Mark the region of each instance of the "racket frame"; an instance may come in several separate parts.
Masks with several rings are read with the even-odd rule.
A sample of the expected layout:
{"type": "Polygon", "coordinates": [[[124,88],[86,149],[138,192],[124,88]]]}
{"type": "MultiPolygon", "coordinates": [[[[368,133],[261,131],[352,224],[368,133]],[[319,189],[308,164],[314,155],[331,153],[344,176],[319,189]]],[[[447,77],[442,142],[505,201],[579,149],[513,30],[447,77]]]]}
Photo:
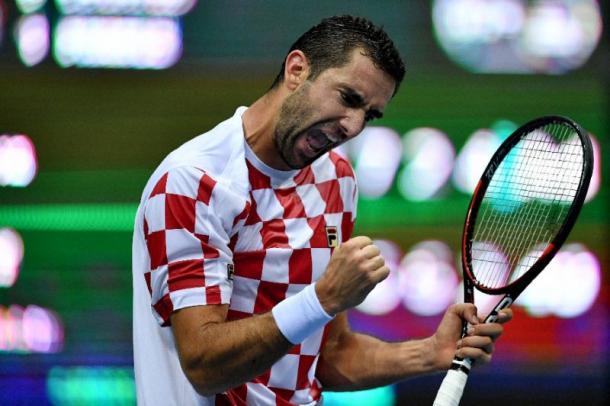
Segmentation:
{"type": "MultiPolygon", "coordinates": [[[[520,127],[507,138],[493,155],[476,187],[467,212],[462,237],[462,249],[461,258],[463,271],[464,301],[468,303],[474,303],[474,288],[478,289],[485,293],[495,295],[505,294],[485,319],[483,323],[491,323],[497,321],[499,311],[510,306],[523,291],[553,258],[565,241],[575,222],[584,202],[588,189],[593,169],[593,148],[587,132],[574,121],[566,117],[553,115],[541,117],[533,120],[520,127]],[[576,195],[568,212],[565,220],[555,237],[548,245],[536,262],[520,277],[508,285],[496,288],[487,287],[477,283],[471,268],[471,253],[474,227],[481,202],[495,172],[504,158],[519,141],[525,135],[536,129],[554,123],[567,124],[574,129],[581,140],[583,151],[583,172],[576,195]]],[[[466,358],[461,358],[456,356],[440,387],[433,404],[435,406],[455,406],[459,404],[473,360],[466,358]]],[[[467,325],[466,321],[463,325],[462,338],[466,335],[467,325]]]]}
{"type": "Polygon", "coordinates": [[[473,303],[475,287],[484,293],[493,295],[506,294],[505,299],[501,300],[491,313],[493,313],[509,306],[532,281],[549,263],[563,244],[573,227],[583,205],[588,189],[593,169],[593,148],[589,137],[584,129],[571,119],[561,116],[544,116],[531,121],[523,125],[507,138],[501,145],[490,160],[474,191],[467,213],[463,229],[461,258],[464,278],[464,298],[465,302],[473,303]],[[580,179],[577,193],[567,214],[564,223],[560,228],[555,237],[547,246],[541,255],[528,271],[511,283],[497,288],[491,288],[478,283],[472,271],[471,262],[472,258],[471,253],[476,218],[482,201],[493,176],[504,158],[521,139],[525,135],[536,129],[549,125],[555,123],[566,124],[573,128],[580,138],[583,149],[583,173],[580,179]]]}

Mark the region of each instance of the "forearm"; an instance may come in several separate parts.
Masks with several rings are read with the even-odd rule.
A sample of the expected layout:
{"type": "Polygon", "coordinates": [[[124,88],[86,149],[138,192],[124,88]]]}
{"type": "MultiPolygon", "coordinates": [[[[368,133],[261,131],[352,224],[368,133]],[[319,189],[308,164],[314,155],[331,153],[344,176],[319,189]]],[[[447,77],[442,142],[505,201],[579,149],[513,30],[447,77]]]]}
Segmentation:
{"type": "Polygon", "coordinates": [[[339,391],[364,389],[386,385],[410,377],[430,373],[439,370],[439,366],[435,364],[432,354],[433,344],[430,338],[396,343],[390,343],[365,335],[351,332],[345,334],[340,341],[335,342],[333,348],[326,348],[317,373],[318,377],[322,383],[325,390],[332,390],[339,391]]]}
{"type": "Polygon", "coordinates": [[[179,348],[182,367],[190,381],[198,392],[207,396],[218,393],[239,385],[259,375],[267,370],[293,346],[282,334],[278,329],[271,313],[261,315],[228,322],[208,322],[197,327],[188,332],[189,340],[183,342],[183,348],[179,348]]]}

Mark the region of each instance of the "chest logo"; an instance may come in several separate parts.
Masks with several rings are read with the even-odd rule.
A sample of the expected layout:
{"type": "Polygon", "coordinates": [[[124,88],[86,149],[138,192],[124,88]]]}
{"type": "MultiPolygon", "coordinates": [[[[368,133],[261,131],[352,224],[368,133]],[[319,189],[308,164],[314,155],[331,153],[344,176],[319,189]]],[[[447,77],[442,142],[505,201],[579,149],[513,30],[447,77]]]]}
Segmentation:
{"type": "Polygon", "coordinates": [[[337,227],[335,226],[327,226],[325,227],[326,231],[327,243],[329,248],[336,248],[338,245],[338,234],[337,227]]]}

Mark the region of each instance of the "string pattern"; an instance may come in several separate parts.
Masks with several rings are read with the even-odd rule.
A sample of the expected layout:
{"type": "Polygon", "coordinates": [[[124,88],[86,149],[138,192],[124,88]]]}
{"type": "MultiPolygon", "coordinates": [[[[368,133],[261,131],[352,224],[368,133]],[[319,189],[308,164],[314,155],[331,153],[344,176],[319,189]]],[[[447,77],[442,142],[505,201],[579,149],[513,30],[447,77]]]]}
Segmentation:
{"type": "Polygon", "coordinates": [[[575,199],[584,172],[583,144],[574,128],[564,123],[552,123],[534,130],[522,137],[501,162],[494,173],[481,203],[473,232],[471,269],[479,285],[490,288],[499,288],[512,283],[528,271],[559,232],[575,199]]]}

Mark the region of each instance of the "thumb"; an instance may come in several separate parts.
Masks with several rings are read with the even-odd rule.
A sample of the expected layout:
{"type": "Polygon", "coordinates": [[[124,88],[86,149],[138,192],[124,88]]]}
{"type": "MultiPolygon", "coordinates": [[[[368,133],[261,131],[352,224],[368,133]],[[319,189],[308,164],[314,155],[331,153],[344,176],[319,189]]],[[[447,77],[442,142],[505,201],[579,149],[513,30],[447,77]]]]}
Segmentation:
{"type": "Polygon", "coordinates": [[[480,321],[477,315],[478,311],[475,305],[471,303],[465,303],[455,307],[455,311],[460,318],[468,322],[473,325],[479,324],[480,321]]]}

